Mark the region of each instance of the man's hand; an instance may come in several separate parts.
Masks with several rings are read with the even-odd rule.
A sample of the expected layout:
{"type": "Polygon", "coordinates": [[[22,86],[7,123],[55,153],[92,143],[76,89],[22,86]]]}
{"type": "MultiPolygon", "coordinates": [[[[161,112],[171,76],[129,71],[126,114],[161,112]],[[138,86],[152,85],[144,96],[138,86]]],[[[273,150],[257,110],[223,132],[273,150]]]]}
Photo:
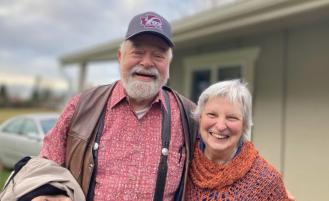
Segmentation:
{"type": "Polygon", "coordinates": [[[68,197],[63,195],[59,195],[57,196],[39,196],[31,200],[32,201],[73,201],[68,197]]]}

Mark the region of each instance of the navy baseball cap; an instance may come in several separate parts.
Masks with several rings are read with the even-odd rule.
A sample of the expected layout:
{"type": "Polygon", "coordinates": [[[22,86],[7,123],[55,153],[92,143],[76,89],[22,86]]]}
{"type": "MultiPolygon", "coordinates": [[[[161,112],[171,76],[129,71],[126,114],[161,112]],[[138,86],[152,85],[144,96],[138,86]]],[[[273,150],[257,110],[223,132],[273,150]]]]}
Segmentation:
{"type": "Polygon", "coordinates": [[[127,32],[125,36],[125,40],[129,39],[139,34],[144,33],[149,33],[154,34],[160,37],[171,47],[175,46],[174,45],[171,38],[172,38],[171,27],[168,21],[164,18],[158,14],[153,12],[146,12],[141,14],[140,14],[133,17],[129,24],[127,32]]]}

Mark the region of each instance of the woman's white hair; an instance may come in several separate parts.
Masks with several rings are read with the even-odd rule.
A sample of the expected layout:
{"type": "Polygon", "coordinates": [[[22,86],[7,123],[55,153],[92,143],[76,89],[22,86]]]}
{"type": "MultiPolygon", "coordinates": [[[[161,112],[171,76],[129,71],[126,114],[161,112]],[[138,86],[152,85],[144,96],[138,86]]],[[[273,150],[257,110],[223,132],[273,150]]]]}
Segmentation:
{"type": "Polygon", "coordinates": [[[197,106],[194,112],[193,111],[193,116],[195,120],[199,121],[206,102],[214,97],[223,97],[228,99],[233,104],[237,103],[241,106],[241,110],[243,117],[243,134],[241,138],[242,141],[250,140],[251,135],[252,119],[252,98],[250,92],[247,87],[247,84],[242,82],[239,80],[227,80],[229,81],[224,81],[216,83],[210,86],[205,90],[202,93],[199,98],[197,106]]]}

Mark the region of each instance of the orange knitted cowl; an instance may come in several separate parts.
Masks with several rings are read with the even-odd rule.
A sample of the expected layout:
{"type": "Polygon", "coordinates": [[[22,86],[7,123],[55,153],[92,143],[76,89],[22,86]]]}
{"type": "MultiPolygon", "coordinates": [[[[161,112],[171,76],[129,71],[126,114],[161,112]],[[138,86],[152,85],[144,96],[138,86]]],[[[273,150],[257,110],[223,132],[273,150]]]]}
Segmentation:
{"type": "Polygon", "coordinates": [[[194,157],[192,163],[189,175],[190,177],[187,183],[185,196],[184,200],[191,201],[265,201],[284,201],[288,200],[286,191],[280,173],[262,157],[258,153],[254,146],[249,142],[245,142],[242,146],[240,151],[232,160],[225,164],[217,164],[210,160],[203,154],[198,146],[195,147],[194,157]]]}
{"type": "Polygon", "coordinates": [[[195,185],[201,188],[216,189],[220,189],[228,185],[230,185],[244,176],[250,169],[254,161],[258,155],[258,153],[254,147],[251,142],[244,142],[244,143],[239,154],[226,164],[217,164],[208,159],[200,150],[199,146],[196,146],[194,153],[194,157],[192,163],[190,171],[190,176],[194,184],[195,185]]]}

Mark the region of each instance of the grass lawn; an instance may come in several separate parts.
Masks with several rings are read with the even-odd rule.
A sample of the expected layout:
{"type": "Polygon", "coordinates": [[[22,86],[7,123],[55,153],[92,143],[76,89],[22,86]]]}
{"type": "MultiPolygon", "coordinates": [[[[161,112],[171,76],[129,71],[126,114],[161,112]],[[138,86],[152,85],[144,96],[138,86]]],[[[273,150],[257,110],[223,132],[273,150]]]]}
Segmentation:
{"type": "Polygon", "coordinates": [[[0,188],[1,190],[4,184],[7,179],[8,175],[9,177],[10,171],[8,170],[4,170],[0,172],[0,188]]]}
{"type": "Polygon", "coordinates": [[[33,108],[0,108],[0,123],[1,123],[5,120],[11,117],[22,114],[32,113],[49,112],[55,112],[52,110],[47,109],[33,108]]]}
{"type": "MultiPolygon", "coordinates": [[[[0,124],[5,120],[6,120],[11,117],[22,114],[32,113],[47,112],[55,112],[52,110],[43,109],[35,108],[0,108],[0,124]]],[[[8,176],[9,176],[10,172],[9,170],[0,170],[0,189],[2,189],[2,187],[8,176]]]]}

